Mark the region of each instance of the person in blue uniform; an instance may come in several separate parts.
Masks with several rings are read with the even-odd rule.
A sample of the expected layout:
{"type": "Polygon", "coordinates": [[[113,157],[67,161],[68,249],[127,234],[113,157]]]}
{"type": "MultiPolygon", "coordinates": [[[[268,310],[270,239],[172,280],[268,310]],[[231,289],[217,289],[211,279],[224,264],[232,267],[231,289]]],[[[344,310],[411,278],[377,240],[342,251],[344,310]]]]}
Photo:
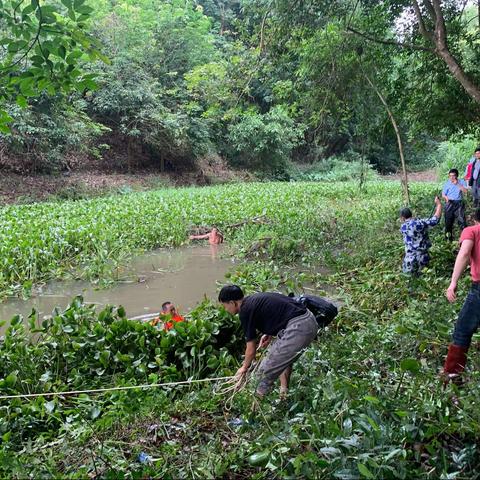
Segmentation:
{"type": "Polygon", "coordinates": [[[404,208],[400,210],[400,217],[402,224],[400,230],[402,234],[405,247],[405,254],[402,267],[403,272],[407,274],[418,275],[423,267],[427,266],[430,260],[429,251],[431,244],[428,234],[428,230],[438,224],[441,218],[442,206],[440,199],[435,196],[435,212],[432,217],[422,219],[413,217],[410,208],[404,208]]]}

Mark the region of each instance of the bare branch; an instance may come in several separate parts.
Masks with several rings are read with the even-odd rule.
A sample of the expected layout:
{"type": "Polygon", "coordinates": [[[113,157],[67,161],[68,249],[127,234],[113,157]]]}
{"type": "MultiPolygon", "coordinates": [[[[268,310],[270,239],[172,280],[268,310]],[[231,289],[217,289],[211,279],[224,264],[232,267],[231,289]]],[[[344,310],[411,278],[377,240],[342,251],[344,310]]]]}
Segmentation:
{"type": "Polygon", "coordinates": [[[412,3],[417,20],[419,26],[419,30],[422,36],[427,40],[433,43],[433,36],[432,32],[428,31],[426,28],[420,8],[418,3],[417,0],[412,0],[412,3]]]}
{"type": "Polygon", "coordinates": [[[430,0],[423,0],[423,2],[430,15],[435,22],[436,13],[434,9],[430,0]]]}
{"type": "Polygon", "coordinates": [[[432,48],[422,46],[393,40],[389,40],[379,39],[371,36],[365,33],[359,31],[351,27],[347,27],[347,31],[366,39],[372,42],[387,45],[391,45],[403,48],[415,50],[423,51],[431,53],[435,53],[434,49],[432,48]]]}
{"type": "Polygon", "coordinates": [[[441,7],[439,0],[433,0],[433,7],[435,11],[435,26],[436,42],[436,46],[438,50],[447,49],[446,28],[445,23],[441,7]]]}

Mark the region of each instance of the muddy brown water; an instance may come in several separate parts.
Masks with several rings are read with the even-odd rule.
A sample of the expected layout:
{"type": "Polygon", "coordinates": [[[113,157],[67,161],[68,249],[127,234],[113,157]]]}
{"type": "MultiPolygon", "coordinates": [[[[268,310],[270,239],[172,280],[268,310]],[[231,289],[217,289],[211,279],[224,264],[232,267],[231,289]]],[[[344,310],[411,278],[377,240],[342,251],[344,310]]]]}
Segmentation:
{"type": "MultiPolygon", "coordinates": [[[[133,258],[119,273],[121,280],[108,288],[100,289],[88,282],[80,281],[56,281],[50,282],[40,287],[29,300],[9,299],[0,305],[0,320],[9,320],[18,313],[28,317],[33,307],[38,311],[40,320],[51,314],[55,307],[65,308],[76,295],[82,295],[87,303],[98,304],[97,311],[106,305],[123,305],[129,318],[147,319],[156,315],[164,301],[170,301],[175,304],[180,314],[184,314],[202,301],[205,296],[214,300],[216,296],[217,282],[225,283],[225,274],[233,264],[233,260],[226,257],[224,249],[220,246],[193,246],[169,250],[161,249],[133,258]]],[[[5,330],[5,326],[0,329],[0,335],[5,330]]]]}

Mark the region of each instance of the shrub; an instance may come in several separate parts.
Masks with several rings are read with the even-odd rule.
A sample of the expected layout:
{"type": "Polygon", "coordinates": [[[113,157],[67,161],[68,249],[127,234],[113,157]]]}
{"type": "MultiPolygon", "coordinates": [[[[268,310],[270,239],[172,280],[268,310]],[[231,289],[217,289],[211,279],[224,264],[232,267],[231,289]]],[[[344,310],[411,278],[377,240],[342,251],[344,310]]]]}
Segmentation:
{"type": "Polygon", "coordinates": [[[293,148],[299,145],[302,141],[303,127],[295,123],[281,107],[275,107],[264,115],[254,112],[245,113],[238,123],[230,126],[227,138],[233,151],[232,156],[235,164],[267,172],[278,174],[285,171],[293,148]]]}
{"type": "Polygon", "coordinates": [[[439,144],[435,153],[437,169],[437,174],[440,180],[447,178],[448,172],[451,168],[456,168],[459,170],[460,176],[463,176],[466,166],[479,142],[477,137],[473,135],[467,135],[458,139],[454,137],[450,140],[442,142],[439,144]]]}

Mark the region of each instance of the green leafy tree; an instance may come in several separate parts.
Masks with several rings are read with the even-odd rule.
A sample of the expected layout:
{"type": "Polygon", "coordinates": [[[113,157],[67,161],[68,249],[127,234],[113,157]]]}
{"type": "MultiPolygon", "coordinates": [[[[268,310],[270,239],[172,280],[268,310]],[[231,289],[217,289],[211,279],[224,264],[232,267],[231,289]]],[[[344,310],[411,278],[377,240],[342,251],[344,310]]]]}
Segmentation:
{"type": "Polygon", "coordinates": [[[45,92],[50,95],[60,92],[81,91],[95,87],[94,74],[82,72],[78,65],[83,60],[107,59],[99,52],[98,44],[86,30],[93,8],[85,4],[85,0],[64,0],[60,3],[54,1],[48,2],[17,0],[0,1],[0,72],[0,132],[9,133],[8,123],[13,120],[5,108],[5,103],[13,99],[22,107],[27,107],[28,98],[35,97],[45,92]]]}

